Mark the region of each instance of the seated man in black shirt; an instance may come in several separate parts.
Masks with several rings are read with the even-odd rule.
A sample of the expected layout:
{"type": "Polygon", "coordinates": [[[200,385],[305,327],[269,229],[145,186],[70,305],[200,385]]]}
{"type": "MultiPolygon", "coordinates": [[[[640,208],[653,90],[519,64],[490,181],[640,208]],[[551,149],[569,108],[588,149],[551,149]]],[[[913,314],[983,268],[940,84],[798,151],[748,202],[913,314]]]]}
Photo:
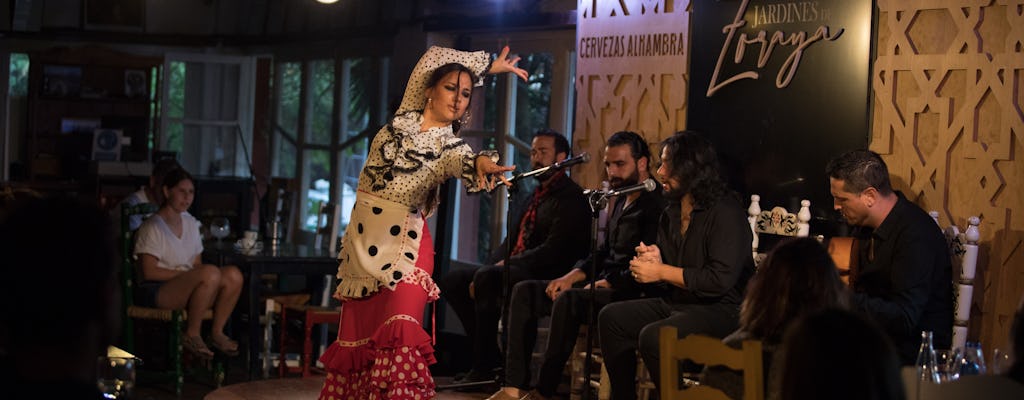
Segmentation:
{"type": "Polygon", "coordinates": [[[659,377],[659,329],[663,326],[676,326],[680,337],[696,333],[722,338],[737,329],[739,309],[747,282],[754,273],[753,259],[750,253],[752,234],[745,209],[734,192],[727,188],[719,173],[716,152],[707,139],[693,132],[683,131],[672,136],[663,143],[660,167],[657,172],[664,186],[664,194],[669,204],[660,218],[656,244],[639,243],[637,257],[629,263],[632,277],[640,283],[663,282],[669,284],[663,297],[619,302],[606,305],[599,315],[599,338],[611,384],[612,398],[619,400],[635,399],[636,351],[640,353],[652,377],[659,377]]]}
{"type": "Polygon", "coordinates": [[[878,154],[865,150],[857,150],[842,155],[832,160],[826,168],[835,207],[851,225],[858,227],[853,236],[858,238],[858,265],[852,269],[858,273],[851,282],[853,306],[871,316],[888,334],[896,346],[902,365],[914,365],[919,347],[921,331],[933,331],[936,349],[949,349],[952,338],[952,271],[950,257],[943,234],[933,219],[925,212],[905,198],[903,194],[892,189],[886,164],[878,154]]]}
{"type": "MultiPolygon", "coordinates": [[[[580,187],[561,170],[553,170],[535,177],[541,182],[534,191],[529,204],[519,217],[509,222],[512,229],[505,241],[495,250],[491,260],[495,265],[456,269],[449,272],[438,282],[442,295],[455,311],[473,344],[473,368],[460,382],[465,383],[495,379],[493,370],[500,362],[497,340],[498,321],[502,310],[504,255],[509,239],[514,244],[510,259],[509,275],[512,283],[530,279],[553,279],[566,273],[574,262],[585,256],[589,249],[589,234],[591,221],[589,207],[580,187]]],[[[537,169],[567,159],[569,152],[568,139],[554,130],[541,130],[533,138],[531,152],[532,168],[537,169]]]]}
{"type": "MultiPolygon", "coordinates": [[[[651,243],[655,240],[658,219],[666,204],[659,190],[648,192],[635,192],[613,198],[608,224],[608,234],[595,253],[575,263],[573,269],[563,276],[552,280],[529,280],[518,283],[513,289],[510,304],[504,387],[490,399],[518,399],[523,397],[529,387],[531,355],[536,340],[537,318],[552,315],[548,343],[544,356],[535,393],[529,398],[540,400],[553,396],[558,385],[565,365],[572,352],[581,325],[588,320],[590,290],[582,288],[595,256],[599,259],[602,270],[598,272],[595,307],[599,309],[612,301],[640,298],[646,291],[657,290],[637,283],[629,275],[628,263],[635,255],[635,246],[641,242],[651,243]]],[[[643,182],[649,178],[650,150],[645,140],[635,132],[623,131],[614,134],[608,139],[605,150],[604,161],[611,189],[620,189],[643,182]]]]}

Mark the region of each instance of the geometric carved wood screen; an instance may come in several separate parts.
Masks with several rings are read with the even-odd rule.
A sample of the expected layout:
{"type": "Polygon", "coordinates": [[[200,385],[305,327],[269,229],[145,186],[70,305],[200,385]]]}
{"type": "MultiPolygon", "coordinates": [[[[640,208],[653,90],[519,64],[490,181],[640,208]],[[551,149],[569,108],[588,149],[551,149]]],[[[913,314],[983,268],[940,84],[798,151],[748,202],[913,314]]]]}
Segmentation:
{"type": "MultiPolygon", "coordinates": [[[[684,41],[688,31],[689,17],[688,0],[647,0],[631,1],[605,0],[585,0],[577,2],[577,32],[576,111],[574,141],[575,150],[588,152],[595,161],[573,168],[573,178],[583,187],[596,188],[606,178],[602,159],[606,139],[617,131],[627,130],[637,132],[652,146],[685,127],[686,99],[688,88],[687,66],[689,47],[684,41]],[[671,36],[672,40],[651,40],[671,36]],[[651,53],[652,48],[668,51],[651,53]]],[[[660,148],[652,147],[653,159],[658,159],[660,148]]]]}
{"type": "Polygon", "coordinates": [[[879,0],[877,59],[874,64],[872,82],[874,98],[871,149],[881,154],[890,168],[894,185],[925,210],[939,210],[942,226],[954,223],[965,229],[968,216],[977,215],[982,218],[981,257],[979,261],[969,338],[982,341],[988,350],[1005,347],[1011,318],[1024,290],[1024,162],[1024,150],[1024,0],[925,1],[879,0]]]}

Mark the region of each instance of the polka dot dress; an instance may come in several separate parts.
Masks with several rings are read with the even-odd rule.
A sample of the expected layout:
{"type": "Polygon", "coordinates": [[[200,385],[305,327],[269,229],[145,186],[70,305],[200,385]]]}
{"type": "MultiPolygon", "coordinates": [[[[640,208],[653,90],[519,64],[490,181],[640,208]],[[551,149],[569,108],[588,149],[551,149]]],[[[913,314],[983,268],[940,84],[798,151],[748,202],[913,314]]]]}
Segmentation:
{"type": "MultiPolygon", "coordinates": [[[[463,177],[469,192],[479,191],[483,187],[476,182],[474,161],[477,155],[462,139],[454,135],[451,126],[435,127],[420,133],[423,120],[422,113],[427,100],[425,93],[427,82],[432,71],[445,64],[456,63],[464,65],[479,76],[486,72],[490,65],[488,52],[466,52],[434,46],[421,58],[410,77],[402,103],[393,120],[379,131],[373,140],[358,185],[358,190],[374,194],[382,198],[424,210],[434,210],[434,204],[427,204],[430,198],[438,198],[434,193],[440,184],[450,177],[463,177]]],[[[497,162],[497,152],[481,152],[497,162]]]]}
{"type": "MultiPolygon", "coordinates": [[[[437,187],[447,179],[462,176],[471,192],[482,188],[475,178],[475,155],[470,147],[453,133],[451,126],[437,127],[421,132],[423,110],[426,104],[426,81],[436,68],[449,63],[460,63],[481,77],[489,67],[489,55],[485,52],[465,52],[432,46],[417,64],[408,82],[402,103],[393,120],[378,133],[372,142],[358,184],[357,205],[343,239],[343,247],[339,255],[339,287],[337,295],[356,298],[343,304],[338,337],[321,358],[329,373],[321,393],[320,399],[429,399],[434,397],[434,384],[427,366],[435,362],[431,340],[418,320],[428,300],[437,298],[438,290],[429,276],[433,269],[433,252],[429,231],[423,228],[422,214],[435,206],[437,187]],[[369,199],[362,210],[358,202],[369,199]],[[380,286],[391,290],[377,290],[380,286]]],[[[496,153],[486,153],[496,161],[496,153]]]]}
{"type": "MultiPolygon", "coordinates": [[[[434,397],[434,383],[429,371],[429,365],[435,363],[431,338],[424,330],[419,319],[430,295],[420,283],[403,280],[392,290],[385,290],[361,300],[348,301],[343,304],[338,337],[320,359],[329,373],[321,392],[320,399],[429,399],[434,397]]],[[[423,230],[415,271],[427,280],[433,269],[433,244],[428,230],[423,230]]]]}
{"type": "Polygon", "coordinates": [[[415,348],[402,347],[382,353],[373,360],[373,366],[368,370],[349,375],[344,375],[329,373],[319,399],[351,399],[355,400],[370,399],[432,399],[435,394],[433,389],[434,385],[427,364],[423,361],[423,357],[415,348]]]}
{"type": "MultiPolygon", "coordinates": [[[[376,197],[364,192],[359,192],[351,216],[350,223],[343,238],[339,259],[338,285],[336,289],[336,298],[361,298],[377,292],[381,288],[394,290],[399,282],[413,278],[416,270],[417,255],[420,251],[422,231],[425,224],[420,214],[399,203],[392,202],[376,197]]],[[[430,280],[423,289],[429,292],[438,290],[430,280]]]]}

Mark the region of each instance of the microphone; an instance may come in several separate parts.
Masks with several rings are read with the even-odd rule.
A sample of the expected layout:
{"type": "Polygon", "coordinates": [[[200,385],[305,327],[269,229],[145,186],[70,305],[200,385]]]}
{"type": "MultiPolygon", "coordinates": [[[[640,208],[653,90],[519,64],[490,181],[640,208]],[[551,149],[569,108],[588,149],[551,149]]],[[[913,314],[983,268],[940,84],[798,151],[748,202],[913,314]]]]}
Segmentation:
{"type": "Polygon", "coordinates": [[[626,188],[608,190],[596,189],[589,189],[584,191],[584,195],[590,196],[591,195],[598,195],[606,197],[612,197],[631,193],[639,191],[645,191],[649,192],[654,190],[657,186],[655,181],[649,178],[638,184],[625,187],[626,188]]]}
{"type": "MultiPolygon", "coordinates": [[[[559,170],[589,161],[590,157],[588,153],[582,153],[578,156],[564,160],[545,167],[535,169],[531,171],[519,174],[508,179],[511,183],[528,177],[542,174],[552,170],[559,170]]],[[[495,185],[503,185],[504,181],[500,181],[495,185]]]]}
{"type": "Polygon", "coordinates": [[[571,158],[552,164],[549,168],[552,169],[561,169],[573,166],[579,164],[589,162],[590,158],[589,154],[584,152],[579,155],[575,157],[571,158]]]}

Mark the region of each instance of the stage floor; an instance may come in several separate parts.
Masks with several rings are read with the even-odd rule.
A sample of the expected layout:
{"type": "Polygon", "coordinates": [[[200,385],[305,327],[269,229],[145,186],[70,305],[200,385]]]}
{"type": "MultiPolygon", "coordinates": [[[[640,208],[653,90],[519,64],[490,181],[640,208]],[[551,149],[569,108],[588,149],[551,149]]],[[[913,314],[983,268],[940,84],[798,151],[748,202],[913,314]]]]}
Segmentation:
{"type": "MultiPolygon", "coordinates": [[[[308,378],[289,378],[260,380],[229,385],[217,389],[205,395],[204,400],[292,400],[303,400],[316,399],[319,393],[325,377],[318,375],[308,378]]],[[[491,393],[475,393],[447,391],[438,393],[437,400],[471,400],[486,399],[491,393]]],[[[447,377],[436,377],[437,384],[446,384],[452,379],[447,377]]]]}

